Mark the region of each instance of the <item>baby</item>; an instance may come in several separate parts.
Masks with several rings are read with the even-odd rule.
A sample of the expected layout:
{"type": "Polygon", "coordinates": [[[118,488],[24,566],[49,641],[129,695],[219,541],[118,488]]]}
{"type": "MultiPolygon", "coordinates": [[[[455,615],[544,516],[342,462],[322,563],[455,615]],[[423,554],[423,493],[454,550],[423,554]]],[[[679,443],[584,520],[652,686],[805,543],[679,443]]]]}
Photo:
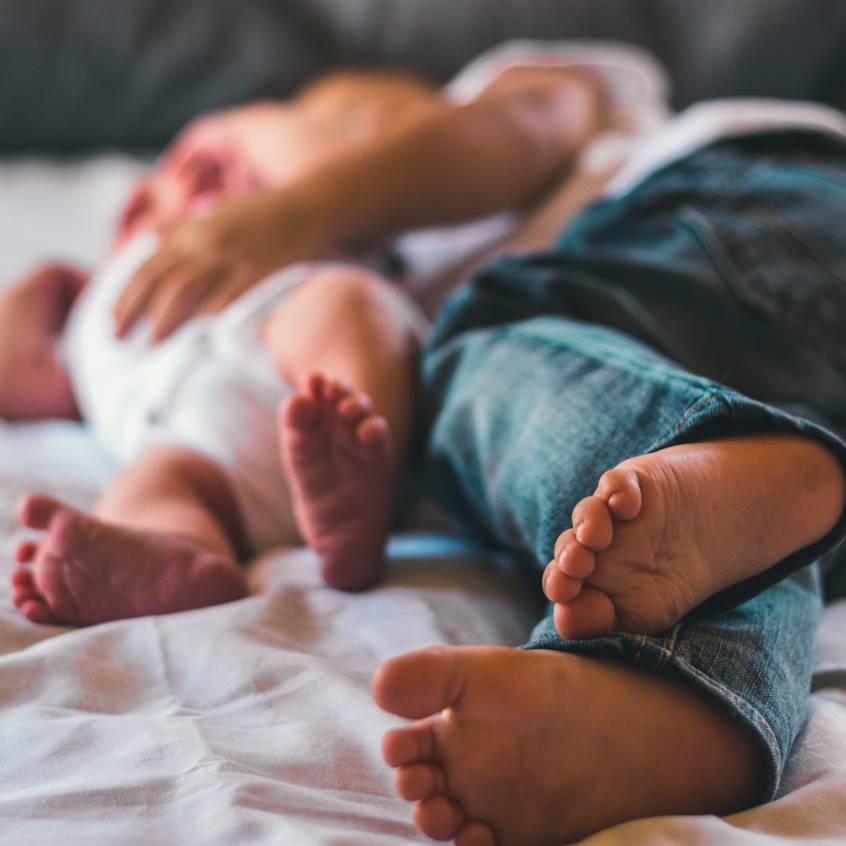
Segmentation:
{"type": "Polygon", "coordinates": [[[357,74],[333,77],[284,105],[263,104],[212,117],[189,130],[134,192],[121,221],[112,253],[93,276],[56,264],[36,271],[0,296],[0,416],[9,420],[83,418],[120,463],[121,469],[89,515],[42,493],[23,497],[17,518],[43,536],[20,544],[13,578],[15,606],[32,622],[78,625],[191,609],[239,599],[247,590],[240,560],[280,544],[308,543],[317,551],[326,583],[342,589],[362,589],[379,578],[399,474],[406,455],[414,408],[415,367],[425,323],[398,289],[362,267],[330,261],[410,226],[459,221],[522,206],[568,166],[599,124],[604,108],[603,87],[591,73],[552,66],[500,72],[467,102],[456,102],[404,76],[357,74]],[[186,323],[188,286],[157,290],[135,284],[160,243],[154,233],[187,218],[212,225],[218,215],[237,224],[242,216],[264,232],[270,273],[218,313],[201,314],[186,323]],[[150,322],[137,321],[146,307],[150,322]]]}

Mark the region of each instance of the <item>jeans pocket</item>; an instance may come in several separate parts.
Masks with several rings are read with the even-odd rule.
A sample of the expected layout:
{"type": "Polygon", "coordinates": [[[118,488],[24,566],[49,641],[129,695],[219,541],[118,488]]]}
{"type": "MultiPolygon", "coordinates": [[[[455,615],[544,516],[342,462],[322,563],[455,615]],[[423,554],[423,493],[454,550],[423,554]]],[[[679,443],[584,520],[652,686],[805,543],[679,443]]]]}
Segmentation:
{"type": "Polygon", "coordinates": [[[690,206],[678,212],[682,222],[694,233],[709,255],[725,285],[743,304],[765,319],[773,327],[789,335],[791,340],[823,356],[846,373],[846,254],[842,259],[832,255],[813,239],[812,234],[784,216],[763,210],[737,212],[690,206]]]}

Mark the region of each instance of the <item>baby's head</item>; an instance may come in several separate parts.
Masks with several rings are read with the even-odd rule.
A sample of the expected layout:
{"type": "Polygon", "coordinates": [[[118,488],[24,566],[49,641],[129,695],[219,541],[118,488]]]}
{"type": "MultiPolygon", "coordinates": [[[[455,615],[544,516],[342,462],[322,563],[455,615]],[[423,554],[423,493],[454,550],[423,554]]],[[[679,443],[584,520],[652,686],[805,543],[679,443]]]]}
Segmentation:
{"type": "Polygon", "coordinates": [[[62,331],[74,301],[86,282],[85,277],[74,269],[59,265],[49,265],[38,269],[16,284],[0,293],[0,418],[14,421],[79,417],[69,378],[61,360],[59,345],[62,331]]]}
{"type": "Polygon", "coordinates": [[[222,114],[198,119],[189,125],[165,151],[153,169],[136,184],[121,217],[114,247],[119,247],[143,232],[159,230],[167,224],[207,210],[224,199],[242,195],[263,187],[264,182],[250,158],[228,135],[228,115],[222,114]]]}

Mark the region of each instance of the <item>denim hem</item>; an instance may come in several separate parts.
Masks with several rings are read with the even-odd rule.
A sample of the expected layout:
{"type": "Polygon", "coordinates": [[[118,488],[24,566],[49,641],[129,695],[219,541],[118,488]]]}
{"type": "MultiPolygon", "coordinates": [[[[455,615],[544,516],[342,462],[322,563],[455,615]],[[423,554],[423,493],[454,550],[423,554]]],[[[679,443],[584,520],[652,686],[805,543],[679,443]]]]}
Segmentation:
{"type": "MultiPolygon", "coordinates": [[[[846,474],[846,443],[835,434],[817,423],[756,401],[727,389],[715,386],[706,388],[707,393],[687,409],[668,436],[650,445],[644,452],[651,453],[675,445],[688,443],[708,437],[722,437],[749,434],[794,434],[815,440],[826,447],[834,454],[846,474]]],[[[846,508],[834,526],[823,538],[799,550],[758,575],[732,586],[709,598],[687,615],[686,619],[696,619],[702,616],[736,607],[798,570],[825,556],[846,538],[846,508]]]]}
{"type": "Polygon", "coordinates": [[[621,633],[580,641],[565,640],[555,635],[536,636],[521,648],[527,650],[545,649],[598,658],[615,659],[644,671],[670,675],[687,681],[728,710],[732,716],[751,730],[764,757],[766,775],[759,801],[768,802],[775,798],[787,756],[773,727],[754,705],[674,652],[682,624],[677,624],[662,640],[651,636],[621,633]]]}

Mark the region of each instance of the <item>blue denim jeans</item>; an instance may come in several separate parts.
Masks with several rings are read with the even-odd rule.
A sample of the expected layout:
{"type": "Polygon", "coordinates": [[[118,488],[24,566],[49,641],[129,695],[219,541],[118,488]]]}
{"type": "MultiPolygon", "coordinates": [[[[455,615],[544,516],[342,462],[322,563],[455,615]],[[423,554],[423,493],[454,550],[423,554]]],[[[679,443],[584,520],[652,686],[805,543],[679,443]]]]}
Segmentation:
{"type": "MultiPolygon", "coordinates": [[[[478,539],[510,554],[538,579],[577,501],[592,492],[601,473],[624,459],[680,443],[732,434],[774,432],[800,433],[826,444],[846,466],[846,446],[838,435],[846,415],[846,145],[811,133],[779,133],[717,143],[665,168],[622,197],[604,200],[583,211],[548,252],[500,261],[477,274],[444,308],[424,358],[425,452],[423,474],[427,490],[478,539]]],[[[578,643],[559,638],[548,616],[535,629],[527,646],[621,659],[645,670],[675,674],[720,702],[758,738],[769,768],[761,799],[775,796],[785,761],[804,718],[811,668],[812,646],[822,607],[822,560],[835,580],[845,568],[835,566],[846,530],[844,517],[829,535],[758,576],[717,595],[659,637],[619,633],[578,643]]]]}

